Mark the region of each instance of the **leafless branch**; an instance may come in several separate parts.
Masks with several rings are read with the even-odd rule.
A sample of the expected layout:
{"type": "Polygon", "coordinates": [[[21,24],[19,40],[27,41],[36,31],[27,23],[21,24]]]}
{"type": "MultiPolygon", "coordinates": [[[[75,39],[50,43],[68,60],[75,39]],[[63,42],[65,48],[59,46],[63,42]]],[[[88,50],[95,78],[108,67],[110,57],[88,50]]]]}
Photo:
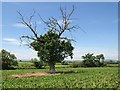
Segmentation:
{"type": "MultiPolygon", "coordinates": [[[[64,9],[60,7],[60,11],[62,16],[62,23],[60,24],[58,19],[52,17],[47,20],[49,21],[45,21],[40,15],[39,13],[38,15],[39,17],[46,26],[47,26],[48,30],[51,30],[58,33],[58,34],[61,39],[61,35],[66,31],[70,31],[70,33],[72,29],[73,30],[78,29],[78,27],[74,25],[71,25],[71,21],[72,19],[71,17],[75,9],[73,5],[73,7],[72,10],[68,13],[65,7],[64,9]]],[[[35,15],[35,14],[36,13],[34,9],[33,13],[29,18],[28,22],[26,21],[24,17],[19,10],[18,13],[20,17],[19,20],[20,18],[20,22],[18,22],[28,27],[32,33],[33,33],[34,37],[30,36],[23,36],[22,35],[21,40],[23,39],[27,39],[28,40],[28,44],[31,40],[36,40],[42,43],[43,42],[45,41],[39,39],[41,38],[38,37],[37,28],[37,24],[36,22],[32,23],[32,20],[35,15]]],[[[69,39],[70,40],[74,41],[75,40],[69,39]]],[[[64,38],[62,39],[66,39],[68,38],[64,38]]]]}
{"type": "Polygon", "coordinates": [[[22,44],[29,47],[30,48],[32,48],[30,42],[31,44],[31,40],[37,41],[36,40],[36,39],[31,36],[21,36],[20,39],[20,44],[22,44]],[[23,43],[23,39],[26,39],[26,43],[23,43]]]}
{"type": "Polygon", "coordinates": [[[43,20],[43,19],[40,15],[39,13],[38,15],[43,22],[49,29],[54,31],[57,32],[58,32],[59,38],[66,30],[70,31],[78,28],[74,25],[70,27],[71,22],[72,18],[71,17],[75,9],[74,10],[74,5],[71,11],[72,12],[67,13],[67,11],[65,7],[64,9],[60,7],[60,11],[62,16],[62,24],[59,24],[58,19],[56,19],[52,17],[48,19],[48,21],[43,20]]]}
{"type": "Polygon", "coordinates": [[[63,28],[60,30],[59,37],[63,34],[62,33],[66,31],[67,30],[72,31],[70,30],[76,29],[76,26],[69,27],[71,26],[68,26],[72,23],[70,22],[71,18],[72,13],[73,15],[74,10],[74,5],[70,13],[67,14],[66,8],[65,10],[61,8],[60,9],[62,16],[63,23],[61,27],[63,28]]]}
{"type": "Polygon", "coordinates": [[[30,16],[29,21],[29,25],[32,26],[32,21],[31,21],[35,14],[35,10],[33,10],[33,14],[30,16]]]}
{"type": "Polygon", "coordinates": [[[28,36],[21,36],[21,38],[25,38],[33,40],[37,40],[31,36],[32,37],[28,36]]]}
{"type": "Polygon", "coordinates": [[[69,20],[75,9],[73,4],[73,8],[71,12],[70,13],[69,15],[68,13],[67,19],[69,20]]]}
{"type": "Polygon", "coordinates": [[[18,13],[20,16],[21,23],[29,28],[32,32],[36,38],[37,40],[38,38],[36,30],[33,29],[31,25],[31,20],[34,15],[35,11],[33,14],[33,15],[30,16],[29,23],[26,22],[22,14],[18,11],[18,13]]]}

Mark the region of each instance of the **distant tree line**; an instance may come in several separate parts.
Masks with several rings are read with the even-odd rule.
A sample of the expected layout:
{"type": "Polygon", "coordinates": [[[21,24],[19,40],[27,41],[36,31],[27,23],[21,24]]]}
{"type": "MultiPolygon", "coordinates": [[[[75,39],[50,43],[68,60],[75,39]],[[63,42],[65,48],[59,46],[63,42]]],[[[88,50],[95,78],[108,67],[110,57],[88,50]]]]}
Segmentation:
{"type": "MultiPolygon", "coordinates": [[[[108,64],[117,64],[120,62],[116,61],[116,62],[111,60],[107,61],[105,61],[105,58],[103,54],[96,55],[96,56],[92,53],[88,53],[83,56],[82,57],[83,60],[79,62],[75,62],[74,60],[74,62],[70,62],[66,61],[65,60],[60,63],[63,65],[71,65],[69,66],[75,68],[78,67],[102,67],[107,65],[108,64]]],[[[2,51],[1,49],[0,56],[0,64],[2,65],[1,69],[5,70],[5,69],[9,70],[7,69],[13,69],[15,65],[16,67],[18,64],[16,56],[13,54],[12,54],[9,52],[3,49],[2,51]]],[[[35,68],[36,67],[38,69],[40,69],[45,68],[48,64],[44,62],[43,61],[36,58],[32,58],[30,62],[32,62],[35,68]]],[[[21,62],[21,61],[22,60],[18,61],[21,62]]]]}
{"type": "Polygon", "coordinates": [[[116,60],[109,60],[104,62],[108,63],[106,64],[119,64],[120,61],[116,60]]]}
{"type": "MultiPolygon", "coordinates": [[[[83,56],[82,57],[83,60],[79,62],[72,62],[70,66],[75,68],[78,67],[101,67],[106,66],[106,63],[104,62],[105,58],[103,54],[101,54],[94,56],[94,54],[93,53],[90,53],[86,54],[83,56]]],[[[65,62],[64,61],[64,63],[65,63],[65,62]]]]}

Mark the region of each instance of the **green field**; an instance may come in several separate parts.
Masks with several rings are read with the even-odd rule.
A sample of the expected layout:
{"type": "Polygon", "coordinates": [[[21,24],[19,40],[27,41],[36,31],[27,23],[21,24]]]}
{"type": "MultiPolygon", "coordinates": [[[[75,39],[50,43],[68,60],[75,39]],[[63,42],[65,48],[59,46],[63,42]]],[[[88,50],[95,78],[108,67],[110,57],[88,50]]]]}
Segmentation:
{"type": "Polygon", "coordinates": [[[15,68],[20,69],[35,69],[35,68],[32,62],[18,62],[18,66],[14,66],[15,68]]]}
{"type": "Polygon", "coordinates": [[[9,70],[3,70],[2,72],[3,80],[2,84],[2,88],[116,88],[118,85],[118,68],[116,67],[99,67],[95,68],[56,68],[56,72],[63,72],[62,74],[53,76],[45,76],[37,77],[19,78],[13,78],[9,77],[10,75],[15,74],[31,73],[40,72],[49,72],[49,69],[27,69],[9,70]],[[72,73],[64,73],[67,72],[69,71],[72,73]]]}

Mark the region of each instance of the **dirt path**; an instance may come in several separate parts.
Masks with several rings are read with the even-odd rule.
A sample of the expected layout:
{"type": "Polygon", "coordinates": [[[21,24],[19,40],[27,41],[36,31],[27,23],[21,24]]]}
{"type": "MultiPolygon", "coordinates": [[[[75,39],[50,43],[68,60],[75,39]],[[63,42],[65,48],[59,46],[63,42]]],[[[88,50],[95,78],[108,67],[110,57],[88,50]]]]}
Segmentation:
{"type": "Polygon", "coordinates": [[[33,77],[44,76],[48,76],[59,75],[59,73],[55,74],[45,73],[37,72],[39,73],[30,73],[22,74],[18,74],[10,75],[10,77],[15,78],[20,78],[29,77],[33,77]]]}

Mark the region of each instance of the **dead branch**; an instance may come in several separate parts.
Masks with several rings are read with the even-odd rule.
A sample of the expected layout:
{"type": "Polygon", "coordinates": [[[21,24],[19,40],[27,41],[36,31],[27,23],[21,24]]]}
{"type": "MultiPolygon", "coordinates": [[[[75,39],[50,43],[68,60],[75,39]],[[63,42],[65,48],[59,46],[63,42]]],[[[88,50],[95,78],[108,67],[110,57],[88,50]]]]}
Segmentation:
{"type": "MultiPolygon", "coordinates": [[[[58,33],[60,39],[61,37],[61,35],[66,31],[72,32],[70,31],[74,30],[79,28],[78,27],[74,25],[71,25],[71,20],[74,18],[71,18],[72,14],[73,14],[75,9],[73,5],[73,7],[72,10],[68,13],[65,7],[64,9],[60,7],[60,11],[62,16],[62,23],[59,23],[59,20],[55,18],[52,17],[47,20],[49,21],[45,21],[40,15],[39,13],[38,15],[39,17],[46,26],[47,26],[48,30],[51,30],[58,33]]],[[[24,17],[21,13],[20,11],[17,11],[20,17],[19,16],[20,22],[18,22],[28,27],[33,34],[35,36],[21,36],[21,42],[23,38],[24,39],[27,39],[28,43],[30,40],[35,40],[40,42],[41,43],[45,42],[42,40],[40,40],[39,36],[38,38],[37,28],[37,24],[35,21],[33,24],[32,20],[35,15],[36,11],[35,13],[35,9],[32,14],[29,18],[28,22],[26,21],[24,17]]],[[[74,41],[73,39],[69,39],[69,40],[74,41]]],[[[66,38],[61,38],[64,39],[68,39],[66,38]]]]}
{"type": "Polygon", "coordinates": [[[38,36],[36,30],[33,28],[31,22],[32,24],[31,20],[33,17],[35,12],[31,15],[29,19],[29,23],[26,22],[22,14],[18,11],[18,13],[20,16],[21,23],[29,28],[32,32],[36,38],[37,40],[38,38],[38,36]]]}
{"type": "Polygon", "coordinates": [[[73,19],[71,17],[75,9],[73,5],[73,8],[72,9],[68,14],[65,7],[65,9],[64,9],[60,7],[60,11],[62,16],[62,24],[59,24],[58,19],[56,19],[52,17],[47,20],[49,21],[45,21],[40,15],[39,13],[38,15],[42,21],[48,28],[49,29],[54,31],[58,33],[59,37],[61,37],[61,36],[66,30],[70,31],[73,30],[78,29],[77,26],[73,25],[74,26],[70,26],[71,22],[69,22],[73,19]]]}

